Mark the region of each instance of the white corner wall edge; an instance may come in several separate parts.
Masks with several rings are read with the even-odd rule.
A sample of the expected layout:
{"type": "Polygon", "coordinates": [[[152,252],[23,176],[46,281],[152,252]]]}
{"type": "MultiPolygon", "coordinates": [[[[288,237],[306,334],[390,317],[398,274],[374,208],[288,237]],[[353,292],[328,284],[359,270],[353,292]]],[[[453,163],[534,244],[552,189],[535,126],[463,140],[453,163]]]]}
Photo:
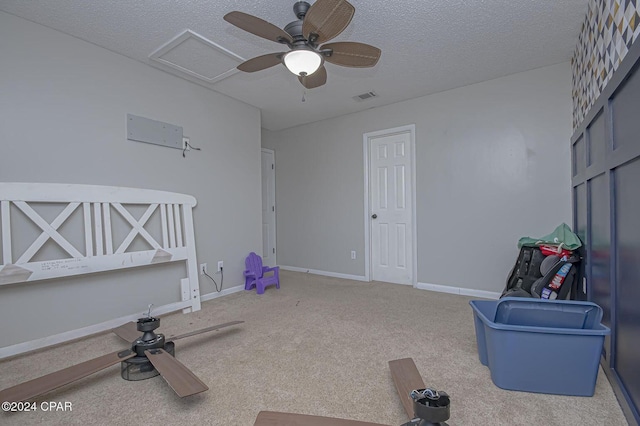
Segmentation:
{"type": "MultiPolygon", "coordinates": [[[[138,314],[132,314],[93,325],[26,342],[0,348],[0,359],[1,359],[62,343],[67,343],[71,341],[91,335],[110,330],[130,321],[134,321],[145,315],[145,312],[138,314]]],[[[154,310],[154,315],[160,315],[191,307],[191,301],[183,301],[165,305],[154,310]]]]}
{"type": "Polygon", "coordinates": [[[446,293],[477,297],[492,299],[496,300],[500,298],[501,293],[466,288],[441,285],[425,283],[417,283],[416,288],[424,290],[446,293]]]}
{"type": "Polygon", "coordinates": [[[239,285],[226,289],[225,289],[219,292],[212,292],[205,295],[201,296],[201,301],[206,301],[214,299],[234,293],[239,292],[244,290],[244,285],[239,285]]]}
{"type": "Polygon", "coordinates": [[[345,274],[318,270],[305,268],[287,266],[279,265],[280,269],[290,271],[308,273],[330,277],[347,279],[359,281],[369,281],[363,276],[345,274]]]}

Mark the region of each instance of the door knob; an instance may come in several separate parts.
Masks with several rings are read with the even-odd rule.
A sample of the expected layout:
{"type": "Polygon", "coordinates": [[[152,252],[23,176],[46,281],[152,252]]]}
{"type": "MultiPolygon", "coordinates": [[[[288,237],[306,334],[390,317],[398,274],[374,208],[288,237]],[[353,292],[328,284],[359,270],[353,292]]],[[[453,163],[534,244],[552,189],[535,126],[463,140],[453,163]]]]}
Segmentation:
{"type": "Polygon", "coordinates": [[[373,214],[371,217],[373,218],[371,219],[376,219],[377,218],[377,214],[373,214]]]}

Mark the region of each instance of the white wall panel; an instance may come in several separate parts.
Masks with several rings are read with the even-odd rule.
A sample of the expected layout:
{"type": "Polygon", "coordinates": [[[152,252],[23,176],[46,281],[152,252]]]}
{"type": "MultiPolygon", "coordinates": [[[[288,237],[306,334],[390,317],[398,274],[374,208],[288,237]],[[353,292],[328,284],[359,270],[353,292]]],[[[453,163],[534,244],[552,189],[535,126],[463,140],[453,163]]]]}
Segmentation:
{"type": "Polygon", "coordinates": [[[569,63],[562,63],[411,100],[277,132],[263,131],[263,146],[276,150],[279,161],[277,177],[279,264],[360,276],[364,276],[364,180],[362,138],[364,133],[411,124],[416,124],[418,282],[500,292],[517,255],[517,240],[522,236],[539,236],[549,233],[562,222],[571,223],[571,210],[569,138],[572,132],[571,72],[569,63]],[[357,250],[357,260],[350,259],[350,250],[357,250]]]}
{"type": "MultiPolygon", "coordinates": [[[[225,261],[225,288],[241,285],[245,255],[261,248],[260,110],[96,46],[11,15],[0,12],[0,143],[0,181],[79,183],[157,189],[193,195],[197,200],[194,216],[198,261],[213,266],[220,259],[225,261]],[[127,112],[182,126],[192,145],[202,150],[188,152],[185,159],[179,150],[127,140],[126,127],[127,112]]],[[[0,331],[0,341],[5,345],[62,332],[128,314],[133,310],[144,311],[149,303],[161,304],[180,299],[180,278],[186,274],[169,266],[134,269],[113,274],[98,274],[50,282],[36,282],[17,288],[2,289],[0,296],[0,323],[15,324],[0,331]],[[171,290],[157,291],[157,282],[176,282],[171,290]]],[[[215,290],[212,282],[202,279],[201,294],[205,295],[215,290]]],[[[95,239],[99,251],[115,249],[95,239]]],[[[171,233],[173,244],[182,237],[171,233]]],[[[118,214],[111,212],[111,220],[117,219],[118,214]]],[[[176,214],[171,208],[163,214],[176,214]]]]}

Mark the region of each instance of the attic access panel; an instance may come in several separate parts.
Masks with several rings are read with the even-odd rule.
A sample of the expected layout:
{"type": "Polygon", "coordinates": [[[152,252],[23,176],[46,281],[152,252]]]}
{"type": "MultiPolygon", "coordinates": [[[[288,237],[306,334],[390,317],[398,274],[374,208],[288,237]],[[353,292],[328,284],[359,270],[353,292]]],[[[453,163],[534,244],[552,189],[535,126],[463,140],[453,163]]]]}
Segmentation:
{"type": "Polygon", "coordinates": [[[185,30],[150,54],[149,59],[153,61],[152,65],[160,65],[161,68],[174,74],[183,76],[187,75],[203,82],[213,84],[238,72],[237,65],[245,61],[245,59],[228,49],[190,30],[185,30]]]}

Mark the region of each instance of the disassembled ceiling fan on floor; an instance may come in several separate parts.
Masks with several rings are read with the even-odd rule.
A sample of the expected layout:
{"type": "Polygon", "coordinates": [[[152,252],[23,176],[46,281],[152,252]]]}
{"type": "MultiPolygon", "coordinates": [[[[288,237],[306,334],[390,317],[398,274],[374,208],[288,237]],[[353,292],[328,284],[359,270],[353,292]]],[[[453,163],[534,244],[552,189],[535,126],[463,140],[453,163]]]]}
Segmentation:
{"type": "Polygon", "coordinates": [[[293,73],[297,75],[299,80],[305,88],[310,89],[324,85],[327,80],[327,73],[323,63],[328,62],[340,66],[357,68],[372,67],[377,63],[382,51],[379,48],[359,42],[338,42],[323,44],[339,35],[349,24],[355,12],[355,7],[345,0],[318,0],[312,5],[304,1],[297,1],[293,8],[298,20],[290,23],[282,29],[260,18],[238,11],[231,12],[223,16],[225,20],[241,29],[263,38],[287,45],[291,51],[266,54],[247,60],[237,67],[240,71],[253,72],[263,70],[282,63],[293,73]]]}
{"type": "Polygon", "coordinates": [[[245,322],[241,321],[229,322],[167,338],[162,334],[157,334],[153,331],[158,328],[161,320],[150,316],[150,306],[148,316],[139,319],[136,323],[130,322],[112,330],[116,335],[131,343],[131,349],[113,352],[17,385],[0,391],[0,401],[15,402],[25,401],[90,375],[120,362],[121,366],[121,376],[126,380],[141,380],[150,378],[160,374],[180,397],[185,397],[208,390],[207,386],[185,366],[174,357],[175,351],[175,345],[173,341],[203,333],[209,332],[245,322]]]}
{"type": "MultiPolygon", "coordinates": [[[[450,398],[445,392],[439,392],[433,389],[426,388],[412,358],[405,358],[389,362],[392,378],[407,414],[411,420],[401,426],[447,426],[446,420],[450,417],[450,398]]],[[[281,412],[260,411],[253,426],[387,426],[382,424],[368,422],[281,412]]]]}

